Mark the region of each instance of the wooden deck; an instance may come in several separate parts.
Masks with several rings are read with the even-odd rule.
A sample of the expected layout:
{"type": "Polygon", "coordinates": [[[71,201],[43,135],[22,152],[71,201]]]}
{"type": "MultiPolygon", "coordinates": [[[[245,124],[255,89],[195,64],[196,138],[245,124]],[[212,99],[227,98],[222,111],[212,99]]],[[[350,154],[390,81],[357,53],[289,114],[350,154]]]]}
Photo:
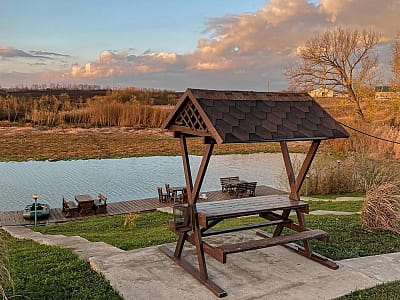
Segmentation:
{"type": "MultiPolygon", "coordinates": [[[[51,208],[49,218],[44,220],[38,220],[39,224],[43,225],[48,224],[60,223],[75,220],[85,219],[91,217],[100,217],[134,213],[139,213],[149,211],[153,211],[158,208],[171,206],[169,203],[159,203],[158,198],[148,198],[150,199],[133,200],[110,203],[107,204],[107,213],[100,214],[81,217],[72,217],[66,218],[61,208],[51,208]]],[[[25,220],[22,216],[22,210],[18,211],[6,211],[0,212],[0,226],[34,225],[34,220],[25,220]]],[[[200,200],[200,202],[216,201],[221,200],[227,200],[236,196],[227,193],[223,193],[220,191],[206,192],[208,200],[200,200]]],[[[257,187],[256,192],[257,196],[276,194],[282,193],[281,191],[262,185],[257,187]]]]}

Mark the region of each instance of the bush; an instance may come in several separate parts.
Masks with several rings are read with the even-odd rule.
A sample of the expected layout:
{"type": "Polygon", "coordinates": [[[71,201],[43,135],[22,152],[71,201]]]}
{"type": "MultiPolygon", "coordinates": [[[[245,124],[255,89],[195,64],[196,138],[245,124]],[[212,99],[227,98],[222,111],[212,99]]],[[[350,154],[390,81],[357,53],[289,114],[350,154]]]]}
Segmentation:
{"type": "Polygon", "coordinates": [[[388,231],[400,233],[400,201],[395,196],[399,191],[398,187],[392,183],[384,183],[382,184],[373,186],[367,191],[367,195],[361,213],[362,226],[364,230],[371,231],[388,231]]]}
{"type": "MultiPolygon", "coordinates": [[[[355,193],[365,193],[369,187],[381,184],[385,182],[400,182],[400,171],[398,165],[392,161],[380,160],[374,159],[364,154],[353,153],[344,157],[332,156],[334,155],[321,154],[316,157],[310,169],[306,180],[302,187],[300,193],[305,195],[307,186],[307,194],[332,194],[355,193]]],[[[299,170],[301,165],[300,161],[294,160],[293,164],[295,172],[299,170]]]]}

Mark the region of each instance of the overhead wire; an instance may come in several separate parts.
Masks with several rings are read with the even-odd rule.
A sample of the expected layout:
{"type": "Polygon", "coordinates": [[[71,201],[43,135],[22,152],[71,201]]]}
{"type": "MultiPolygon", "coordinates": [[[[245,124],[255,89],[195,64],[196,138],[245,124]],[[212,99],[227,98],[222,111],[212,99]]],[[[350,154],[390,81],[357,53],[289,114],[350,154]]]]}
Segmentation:
{"type": "Polygon", "coordinates": [[[373,135],[355,128],[343,123],[338,121],[338,123],[352,130],[364,135],[380,140],[396,144],[400,144],[400,142],[392,140],[391,140],[377,136],[373,135]]]}

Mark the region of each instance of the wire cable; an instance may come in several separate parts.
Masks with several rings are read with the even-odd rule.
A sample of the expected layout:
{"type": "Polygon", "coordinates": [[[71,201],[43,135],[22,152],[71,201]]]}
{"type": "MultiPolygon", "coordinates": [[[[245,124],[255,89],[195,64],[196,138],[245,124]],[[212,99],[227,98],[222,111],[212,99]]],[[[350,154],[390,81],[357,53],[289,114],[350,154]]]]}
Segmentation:
{"type": "Polygon", "coordinates": [[[338,121],[338,123],[346,127],[359,133],[376,139],[384,141],[389,142],[396,144],[400,144],[400,142],[383,138],[378,136],[373,135],[360,130],[352,127],[343,123],[338,121]]]}

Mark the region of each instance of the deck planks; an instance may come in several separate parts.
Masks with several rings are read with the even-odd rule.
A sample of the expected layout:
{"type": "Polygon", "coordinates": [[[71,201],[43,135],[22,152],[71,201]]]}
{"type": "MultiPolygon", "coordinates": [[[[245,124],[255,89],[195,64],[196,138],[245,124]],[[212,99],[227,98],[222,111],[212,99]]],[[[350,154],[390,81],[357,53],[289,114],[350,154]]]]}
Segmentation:
{"type": "MultiPolygon", "coordinates": [[[[89,217],[100,217],[143,212],[156,210],[158,208],[171,206],[171,203],[159,203],[158,198],[149,198],[147,199],[133,200],[117,202],[107,202],[107,212],[102,214],[79,217],[65,217],[65,216],[61,208],[51,208],[49,218],[44,220],[38,220],[38,223],[42,225],[60,223],[69,221],[85,219],[89,217]]],[[[22,210],[18,211],[0,211],[0,226],[34,225],[34,220],[25,220],[22,216],[22,210]]],[[[211,192],[206,192],[208,199],[200,201],[205,202],[227,200],[235,197],[235,195],[231,195],[228,193],[223,193],[220,191],[209,191],[211,192]]],[[[281,191],[265,186],[261,185],[257,186],[256,193],[257,196],[269,195],[273,194],[282,193],[281,191]]]]}

